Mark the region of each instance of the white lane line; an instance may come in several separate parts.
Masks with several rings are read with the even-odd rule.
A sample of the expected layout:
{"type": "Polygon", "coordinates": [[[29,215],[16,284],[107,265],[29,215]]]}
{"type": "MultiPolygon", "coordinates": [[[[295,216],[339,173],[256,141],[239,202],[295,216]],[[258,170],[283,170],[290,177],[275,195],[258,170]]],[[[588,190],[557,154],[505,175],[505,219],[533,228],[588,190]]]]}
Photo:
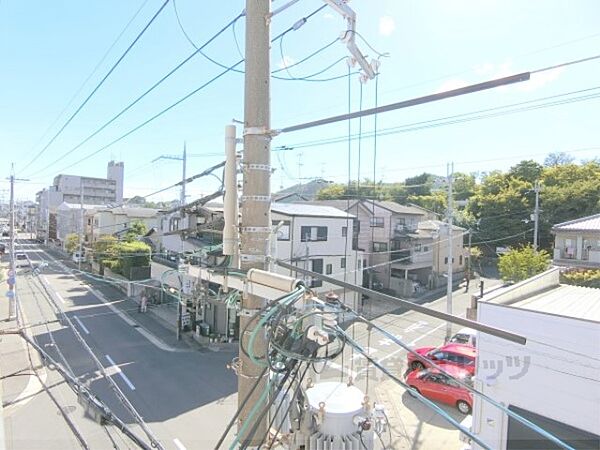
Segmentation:
{"type": "Polygon", "coordinates": [[[108,360],[111,365],[111,367],[106,369],[111,369],[115,372],[118,373],[123,380],[128,386],[131,390],[135,390],[135,386],[133,384],[116,364],[109,355],[105,355],[106,359],[108,360]]]}
{"type": "Polygon", "coordinates": [[[66,302],[64,298],[56,291],[55,290],[56,297],[59,299],[61,303],[66,304],[66,302]]]}
{"type": "Polygon", "coordinates": [[[89,330],[87,329],[81,320],[77,316],[73,316],[74,318],[82,329],[86,334],[90,334],[89,330]]]}
{"type": "Polygon", "coordinates": [[[187,450],[187,449],[181,442],[178,438],[174,438],[173,441],[179,450],[187,450]]]}

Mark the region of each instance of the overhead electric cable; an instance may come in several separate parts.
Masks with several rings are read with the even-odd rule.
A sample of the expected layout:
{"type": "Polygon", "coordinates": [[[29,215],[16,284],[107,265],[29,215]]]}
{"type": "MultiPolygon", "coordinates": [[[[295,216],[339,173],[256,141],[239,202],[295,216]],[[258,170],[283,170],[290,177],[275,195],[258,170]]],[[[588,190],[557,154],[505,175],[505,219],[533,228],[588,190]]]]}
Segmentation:
{"type": "Polygon", "coordinates": [[[98,70],[104,62],[112,50],[132,23],[137,17],[149,0],[144,0],[135,13],[129,20],[125,26],[106,51],[94,68],[82,83],[62,110],[33,147],[25,156],[25,157],[38,146],[50,131],[59,121],[81,92],[91,78],[98,70]]]}
{"type": "Polygon", "coordinates": [[[42,155],[58,137],[66,128],[95,94],[128,54],[151,25],[164,9],[170,0],[165,0],[159,9],[127,48],[125,51],[109,70],[92,91],[63,125],[44,147],[38,152],[26,166],[25,170],[42,155]]]}
{"type": "Polygon", "coordinates": [[[243,13],[241,13],[224,26],[211,37],[200,47],[177,65],[129,104],[109,120],[68,151],[64,153],[58,158],[39,171],[33,173],[32,176],[48,169],[48,167],[52,166],[78,149],[92,139],[134,106],[170,77],[206,47],[210,44],[228,28],[243,16],[243,13]]]}
{"type": "Polygon", "coordinates": [[[591,57],[580,59],[538,69],[531,71],[478,83],[455,89],[398,102],[358,112],[330,117],[292,126],[285,127],[277,130],[278,133],[283,133],[292,132],[338,122],[362,116],[367,116],[379,113],[392,111],[451,98],[481,91],[492,89],[498,87],[530,80],[532,74],[538,73],[562,67],[600,59],[600,55],[596,55],[591,57]]]}
{"type": "MultiPolygon", "coordinates": [[[[491,117],[487,116],[467,117],[480,114],[535,103],[576,94],[600,90],[600,86],[597,86],[589,88],[568,92],[515,103],[509,104],[448,116],[423,121],[413,122],[398,126],[383,129],[377,134],[381,136],[417,130],[430,127],[420,125],[430,125],[433,127],[459,123],[478,119],[491,117]],[[465,117],[465,121],[455,121],[441,122],[450,119],[457,119],[465,117]]],[[[343,142],[348,138],[346,135],[336,137],[304,142],[293,145],[277,147],[272,151],[285,151],[300,148],[310,147],[333,144],[343,142]]],[[[596,98],[596,94],[589,94],[584,96],[576,97],[573,99],[565,99],[564,101],[586,100],[596,98]]],[[[553,102],[549,102],[538,105],[532,105],[532,108],[554,106],[560,103],[553,102]]],[[[523,111],[521,109],[505,111],[504,114],[510,114],[523,111]]],[[[363,133],[362,137],[373,137],[373,133],[363,133]]],[[[356,133],[352,138],[352,140],[360,138],[356,133]]]]}
{"type": "MultiPolygon", "coordinates": [[[[137,131],[172,109],[209,85],[230,71],[234,71],[236,67],[243,63],[245,59],[242,59],[230,66],[226,67],[224,71],[218,74],[207,82],[181,98],[177,101],[153,116],[149,119],[143,122],[126,133],[81,159],[63,168],[58,172],[61,172],[78,164],[108,148],[137,131]]],[[[282,37],[289,32],[293,31],[295,29],[293,26],[288,28],[271,40],[271,42],[274,42],[282,37]]],[[[62,157],[44,168],[45,171],[50,166],[61,160],[64,155],[62,157]]],[[[311,17],[323,8],[319,8],[309,15],[307,18],[311,17]]],[[[106,126],[117,118],[118,116],[112,119],[104,126],[106,126]]],[[[133,106],[133,104],[125,108],[123,112],[133,106]]],[[[231,21],[232,24],[237,18],[231,21]]],[[[73,151],[73,148],[69,153],[73,151]]],[[[219,33],[223,31],[222,29],[219,33]]],[[[171,74],[169,73],[167,77],[171,74]]]]}

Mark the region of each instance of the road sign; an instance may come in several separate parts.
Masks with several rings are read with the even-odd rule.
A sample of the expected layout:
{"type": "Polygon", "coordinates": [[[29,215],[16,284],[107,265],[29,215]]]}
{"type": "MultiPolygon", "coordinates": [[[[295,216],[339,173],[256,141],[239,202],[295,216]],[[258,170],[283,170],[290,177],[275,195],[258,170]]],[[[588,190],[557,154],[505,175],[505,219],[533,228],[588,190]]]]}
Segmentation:
{"type": "Polygon", "coordinates": [[[14,270],[9,270],[7,273],[7,274],[9,277],[13,277],[15,274],[14,270]]]}
{"type": "Polygon", "coordinates": [[[189,313],[183,313],[181,316],[181,325],[182,327],[190,325],[191,320],[190,315],[189,313]]]}
{"type": "Polygon", "coordinates": [[[15,283],[15,278],[14,276],[10,276],[7,280],[7,283],[10,285],[14,285],[15,283]]]}
{"type": "Polygon", "coordinates": [[[10,299],[14,298],[15,294],[15,292],[11,290],[10,290],[6,292],[6,297],[8,297],[10,299]]]}

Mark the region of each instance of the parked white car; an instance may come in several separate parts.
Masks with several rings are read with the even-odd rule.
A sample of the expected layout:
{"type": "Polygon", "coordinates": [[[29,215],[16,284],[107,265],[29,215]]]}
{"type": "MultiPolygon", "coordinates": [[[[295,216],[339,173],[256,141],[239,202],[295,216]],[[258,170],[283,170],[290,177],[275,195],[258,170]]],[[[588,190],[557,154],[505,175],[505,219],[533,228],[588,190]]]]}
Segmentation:
{"type": "Polygon", "coordinates": [[[25,253],[17,253],[15,256],[15,267],[29,267],[30,263],[29,259],[25,253]]]}
{"type": "Polygon", "coordinates": [[[477,331],[473,329],[469,328],[462,328],[455,334],[451,338],[449,342],[451,343],[466,344],[471,346],[476,347],[477,335],[477,331]]]}

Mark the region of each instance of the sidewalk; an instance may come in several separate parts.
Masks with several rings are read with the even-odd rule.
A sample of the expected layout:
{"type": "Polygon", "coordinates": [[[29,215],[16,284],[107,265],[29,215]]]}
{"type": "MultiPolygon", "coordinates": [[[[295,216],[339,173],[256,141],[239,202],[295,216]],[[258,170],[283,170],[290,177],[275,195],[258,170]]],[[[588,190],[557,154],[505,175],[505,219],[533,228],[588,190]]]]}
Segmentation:
{"type": "MultiPolygon", "coordinates": [[[[152,336],[163,344],[163,349],[171,351],[190,351],[194,350],[203,351],[214,350],[213,346],[207,347],[197,342],[192,336],[190,332],[181,332],[181,340],[177,340],[176,334],[177,312],[175,303],[167,303],[156,305],[148,304],[147,313],[139,313],[139,302],[128,296],[109,282],[98,281],[85,276],[75,274],[75,276],[103,301],[134,323],[133,327],[140,328],[148,333],[141,333],[152,336]]],[[[76,264],[69,260],[60,252],[52,248],[43,248],[47,253],[68,269],[77,269],[76,264]]]]}

